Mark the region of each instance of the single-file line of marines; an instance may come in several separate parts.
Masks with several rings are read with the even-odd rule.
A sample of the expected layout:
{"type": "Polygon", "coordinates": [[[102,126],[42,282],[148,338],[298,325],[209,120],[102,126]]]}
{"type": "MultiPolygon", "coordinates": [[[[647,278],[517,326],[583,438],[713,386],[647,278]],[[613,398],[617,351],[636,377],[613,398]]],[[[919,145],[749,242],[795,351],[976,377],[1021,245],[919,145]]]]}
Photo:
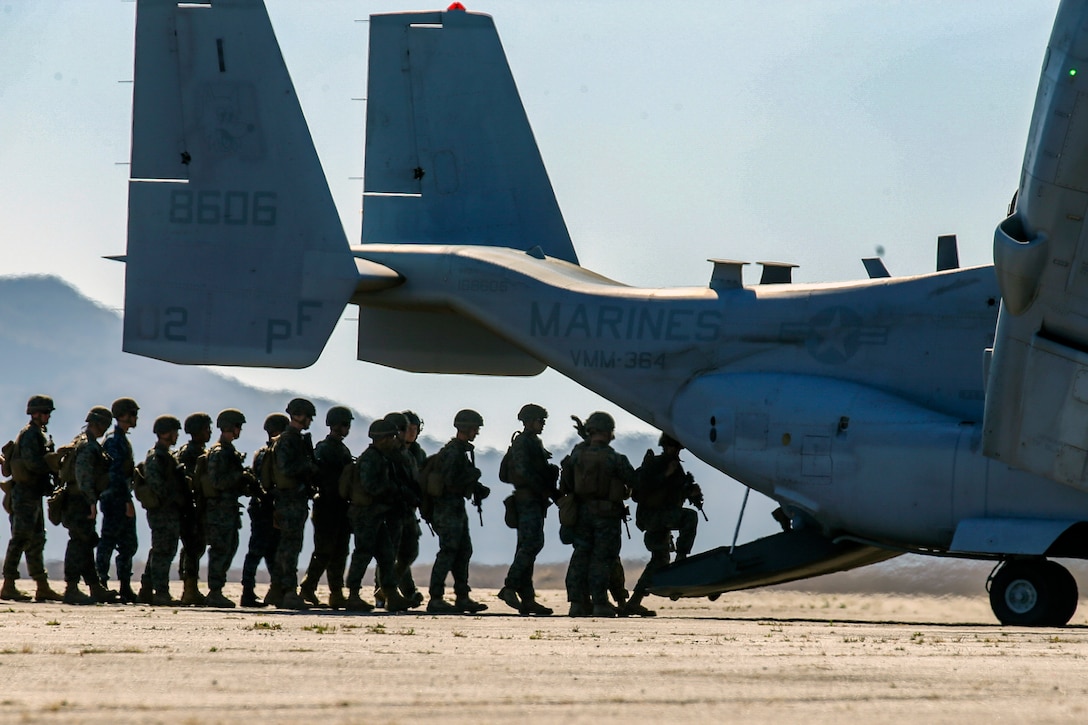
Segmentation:
{"type": "MultiPolygon", "coordinates": [[[[226,408],[215,417],[197,412],[183,420],[165,414],[154,420],[155,445],[141,462],[135,459],[127,435],[138,423],[139,407],[131,397],[89,410],[83,430],[68,444],[56,448],[47,428],[55,403],[48,395],[33,395],[27,402],[28,424],[1,451],[4,503],[11,522],[0,600],[62,601],[69,604],[140,603],[156,606],[236,607],[223,590],[240,541],[242,496],[248,498],[250,536],[243,564],[241,606],[300,610],[322,605],[316,590],[323,575],[330,592],[325,606],[364,613],[377,607],[394,613],[423,607],[432,614],[478,613],[489,607],[470,596],[469,567],[472,551],[467,504],[473,503],[483,523],[481,502],[491,494],[475,464],[474,442],[485,422],[478,412],[464,408],[454,418],[455,437],[429,457],[417,441],[424,422],[414,411],[388,413],[368,426],[369,445],[356,458],[345,443],[354,418],[347,406],[332,406],[325,415],[328,435],[314,446],[309,429],[318,412],[311,401],[297,397],[263,422],[267,440],[248,464],[234,445],[248,419],[239,409],[226,408]],[[43,560],[47,520],[68,530],[63,594],[51,589],[43,560]],[[422,521],[440,541],[425,596],[413,580],[412,566],[419,554],[422,521]],[[152,539],[138,590],[132,588],[132,560],[137,551],[136,502],[144,509],[152,539]],[[313,553],[300,583],[298,567],[307,517],[313,522],[313,553]],[[16,588],[22,557],[37,588],[31,595],[16,588]],[[363,598],[362,581],[371,562],[375,562],[374,604],[363,598]],[[262,598],[256,593],[256,573],[263,561],[272,582],[262,598]],[[183,589],[179,600],[170,592],[170,569],[176,557],[183,589]],[[199,588],[200,561],[207,551],[207,594],[199,588]],[[115,561],[116,591],[108,588],[111,556],[115,561]],[[446,580],[453,577],[453,601],[445,597],[446,580]],[[189,439],[176,448],[182,432],[189,439]]],[[[608,413],[594,412],[583,422],[573,417],[582,439],[558,466],[540,440],[549,413],[531,402],[517,412],[523,429],[514,433],[499,469],[499,480],[514,487],[503,503],[505,524],[517,531],[517,546],[498,599],[523,615],[546,616],[554,612],[537,600],[533,579],[535,560],[544,547],[544,519],[553,503],[559,511],[561,541],[574,547],[565,579],[570,616],[654,616],[643,604],[653,572],[692,551],[699,517],[685,502],[702,511],[703,493],[679,461],[682,444],[663,433],[660,455],[648,450],[638,469],[611,447],[616,423],[608,413]],[[629,597],[620,564],[621,528],[629,518],[628,499],[636,501],[635,519],[651,558],[629,597]]]]}

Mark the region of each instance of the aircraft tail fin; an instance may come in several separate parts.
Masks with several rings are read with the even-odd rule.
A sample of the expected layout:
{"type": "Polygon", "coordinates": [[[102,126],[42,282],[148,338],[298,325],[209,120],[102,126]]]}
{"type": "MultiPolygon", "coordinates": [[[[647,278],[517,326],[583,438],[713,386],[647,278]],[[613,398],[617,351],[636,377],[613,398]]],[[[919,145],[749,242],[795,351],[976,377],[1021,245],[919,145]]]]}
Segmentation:
{"type": "Polygon", "coordinates": [[[223,0],[180,3],[176,0],[138,0],[137,17],[123,350],[178,363],[304,367],[316,361],[360,278],[262,0],[223,0]]]}
{"type": "Polygon", "coordinates": [[[362,243],[472,244],[530,250],[538,246],[545,254],[577,264],[577,258],[491,16],[452,9],[445,12],[383,14],[371,16],[362,243]]]}

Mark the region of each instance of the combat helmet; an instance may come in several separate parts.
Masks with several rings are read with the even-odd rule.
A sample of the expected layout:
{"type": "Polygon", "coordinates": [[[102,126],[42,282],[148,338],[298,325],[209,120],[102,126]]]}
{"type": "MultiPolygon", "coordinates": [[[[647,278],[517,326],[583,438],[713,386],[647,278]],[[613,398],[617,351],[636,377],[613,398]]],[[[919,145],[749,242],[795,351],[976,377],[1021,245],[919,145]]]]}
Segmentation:
{"type": "Polygon", "coordinates": [[[350,409],[344,406],[333,406],[327,411],[325,423],[330,427],[338,425],[350,425],[353,419],[353,415],[350,409]]]}
{"type": "Polygon", "coordinates": [[[108,427],[113,419],[113,415],[109,409],[103,406],[94,406],[89,412],[85,420],[86,423],[91,423],[98,424],[104,427],[108,427]]]}
{"type": "Polygon", "coordinates": [[[218,414],[216,422],[216,426],[221,430],[225,430],[229,428],[238,427],[242,426],[246,421],[244,414],[239,410],[231,408],[232,409],[225,409],[218,414]]]}
{"type": "Polygon", "coordinates": [[[171,415],[163,415],[156,418],[154,422],[152,431],[156,436],[180,430],[182,425],[178,418],[171,415]]]}
{"type": "Polygon", "coordinates": [[[189,415],[185,420],[183,428],[184,432],[188,435],[194,436],[207,427],[211,427],[212,420],[209,414],[202,412],[197,412],[189,415]]]}
{"type": "Polygon", "coordinates": [[[119,418],[129,414],[137,414],[139,410],[139,406],[134,399],[127,397],[123,397],[115,400],[112,404],[111,409],[113,418],[119,418]]]}
{"type": "Polygon", "coordinates": [[[270,435],[277,436],[283,433],[289,425],[290,420],[287,415],[280,413],[274,413],[267,416],[264,422],[263,427],[264,431],[270,435]]]}
{"type": "Polygon", "coordinates": [[[391,422],[395,427],[398,432],[403,433],[406,431],[409,423],[408,417],[402,413],[398,412],[390,412],[384,416],[384,420],[391,422]]]}
{"type": "Polygon", "coordinates": [[[609,433],[615,430],[615,422],[612,416],[604,412],[598,411],[591,414],[587,419],[585,425],[586,430],[590,433],[597,432],[605,432],[609,433]]]}
{"type": "Polygon", "coordinates": [[[27,403],[26,414],[32,414],[38,412],[52,413],[55,409],[53,400],[50,396],[44,395],[35,395],[30,397],[27,403]]]}
{"type": "Polygon", "coordinates": [[[668,447],[674,447],[682,450],[685,447],[679,441],[663,432],[659,439],[658,445],[663,448],[668,447]]]}
{"type": "Polygon", "coordinates": [[[522,406],[517,415],[517,419],[523,423],[535,420],[545,420],[548,416],[548,411],[540,405],[529,403],[522,406]]]}
{"type": "Polygon", "coordinates": [[[394,423],[384,418],[380,418],[373,421],[370,425],[368,431],[368,435],[371,439],[376,440],[389,436],[393,436],[397,434],[397,429],[394,423]]]}
{"type": "Polygon", "coordinates": [[[314,404],[306,398],[294,398],[288,404],[286,408],[286,413],[291,416],[300,415],[306,415],[312,417],[316,417],[317,413],[314,404]]]}
{"type": "Polygon", "coordinates": [[[462,409],[455,414],[454,424],[455,428],[461,429],[462,428],[481,427],[485,424],[482,417],[477,411],[470,409],[462,409]]]}

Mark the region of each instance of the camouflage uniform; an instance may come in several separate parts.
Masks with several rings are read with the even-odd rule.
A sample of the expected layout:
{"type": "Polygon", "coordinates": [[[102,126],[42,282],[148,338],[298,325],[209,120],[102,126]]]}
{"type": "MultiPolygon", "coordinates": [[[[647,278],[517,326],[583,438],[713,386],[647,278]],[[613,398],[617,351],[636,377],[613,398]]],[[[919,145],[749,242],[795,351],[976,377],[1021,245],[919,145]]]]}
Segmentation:
{"type": "Polygon", "coordinates": [[[314,480],[319,495],[314,502],[312,514],[314,550],[307,570],[304,587],[315,588],[323,573],[327,574],[327,581],[331,590],[341,590],[344,584],[344,575],[350,544],[352,529],[348,519],[348,502],[339,496],[338,487],[340,476],[346,466],[352,463],[354,458],[340,437],[331,434],[315,446],[314,455],[317,466],[317,474],[314,480]]]}
{"type": "Polygon", "coordinates": [[[275,502],[275,521],[280,530],[281,536],[277,549],[274,582],[286,593],[296,592],[298,583],[298,558],[303,545],[304,528],[308,512],[311,480],[317,471],[311,438],[308,433],[304,433],[290,425],[277,439],[272,452],[275,458],[276,481],[275,502]]]}
{"type": "Polygon", "coordinates": [[[180,467],[168,445],[157,444],[148,453],[144,463],[144,474],[147,485],[157,498],[160,505],[146,510],[147,521],[151,532],[151,545],[143,581],[157,593],[169,593],[169,569],[176,555],[181,534],[183,513],[189,501],[189,486],[184,476],[184,470],[180,467]]]}
{"type": "Polygon", "coordinates": [[[191,484],[198,458],[206,451],[204,444],[191,441],[181,445],[176,454],[176,459],[183,468],[190,484],[186,504],[182,509],[180,537],[181,545],[178,572],[182,580],[199,580],[200,562],[207,547],[207,536],[204,528],[205,504],[203,493],[191,484]]]}
{"type": "Polygon", "coordinates": [[[644,532],[644,543],[651,557],[634,588],[634,594],[638,601],[649,592],[647,588],[654,573],[669,563],[671,531],[678,530],[679,534],[675,547],[678,560],[685,558],[693,547],[698,524],[698,516],[696,511],[682,507],[694,485],[693,481],[684,471],[678,459],[662,454],[655,456],[649,450],[638,470],[638,481],[635,489],[638,500],[635,522],[637,527],[644,532]]]}
{"type": "Polygon", "coordinates": [[[430,579],[429,592],[432,600],[442,600],[447,574],[452,573],[454,581],[454,592],[458,598],[467,597],[471,589],[468,582],[472,546],[465,503],[467,499],[475,495],[483,498],[487,490],[479,481],[481,473],[475,465],[474,456],[474,446],[469,442],[454,437],[436,454],[439,458],[436,464],[443,480],[443,494],[434,498],[432,524],[439,539],[439,549],[434,562],[430,579]]]}
{"type": "Polygon", "coordinates": [[[544,547],[544,522],[549,500],[555,490],[558,468],[549,462],[551,455],[543,446],[538,435],[534,432],[524,431],[517,434],[511,444],[509,454],[510,479],[514,486],[514,497],[517,514],[517,547],[503,586],[516,592],[522,600],[534,600],[533,574],[536,557],[544,547]]]}
{"type": "Polygon", "coordinates": [[[64,575],[67,585],[76,586],[81,576],[87,584],[93,586],[100,583],[94,560],[94,548],[99,539],[95,529],[95,519],[91,517],[91,507],[98,499],[97,489],[99,482],[108,479],[110,464],[98,440],[82,432],[74,442],[74,480],[66,484],[66,503],[61,521],[70,534],[64,561],[64,575]]]}
{"type": "Polygon", "coordinates": [[[270,454],[272,444],[267,444],[254,454],[252,470],[258,481],[252,492],[247,510],[250,523],[250,535],[247,552],[243,563],[242,582],[244,589],[251,590],[256,587],[256,573],[262,559],[270,574],[273,573],[277,547],[280,539],[280,532],[274,525],[273,482],[259,479],[264,457],[270,454]]]}
{"type": "Polygon", "coordinates": [[[25,551],[28,572],[31,578],[41,582],[47,579],[43,558],[43,552],[46,539],[42,498],[52,492],[52,484],[49,467],[45,460],[45,455],[54,449],[52,439],[47,437],[41,426],[30,423],[20,431],[15,441],[19,455],[31,480],[20,482],[14,481],[10,496],[11,512],[10,516],[11,536],[3,566],[3,579],[13,581],[19,578],[18,567],[25,551]]]}
{"type": "MultiPolygon", "coordinates": [[[[419,543],[422,533],[417,512],[417,506],[422,494],[419,484],[420,472],[425,464],[427,456],[417,441],[412,441],[402,452],[406,474],[406,483],[415,502],[406,504],[399,529],[399,537],[394,539],[395,561],[393,570],[395,582],[404,598],[413,599],[417,594],[418,590],[413,578],[411,567],[419,556],[419,543]]],[[[377,576],[376,584],[380,586],[377,576]]]]}
{"type": "Polygon", "coordinates": [[[133,558],[138,548],[138,543],[135,516],[127,516],[128,508],[133,505],[131,490],[134,465],[132,448],[126,434],[116,427],[106,439],[102,448],[110,458],[109,477],[109,486],[99,499],[102,518],[102,531],[97,550],[96,562],[98,575],[103,583],[108,581],[110,557],[116,550],[116,572],[118,581],[125,587],[131,579],[133,558]]]}
{"type": "Polygon", "coordinates": [[[357,592],[371,560],[376,559],[378,566],[387,572],[394,571],[394,542],[398,537],[405,506],[396,468],[399,451],[383,452],[372,443],[360,456],[357,462],[358,478],[353,486],[348,514],[354,537],[355,545],[347,578],[349,591],[357,592]]]}
{"type": "Polygon", "coordinates": [[[209,544],[208,557],[208,584],[211,591],[221,590],[226,583],[227,573],[239,545],[239,530],[241,526],[240,506],[237,499],[248,492],[248,479],[242,457],[232,442],[222,440],[212,445],[208,452],[207,463],[210,486],[217,494],[207,496],[204,525],[209,544]]]}
{"type": "Polygon", "coordinates": [[[576,445],[563,469],[562,491],[575,493],[577,503],[577,524],[568,532],[574,548],[567,571],[566,584],[568,599],[572,603],[585,601],[588,595],[594,606],[609,607],[608,592],[613,569],[621,549],[621,523],[624,513],[624,503],[635,480],[635,473],[627,458],[613,450],[607,443],[589,443],[576,445]]]}

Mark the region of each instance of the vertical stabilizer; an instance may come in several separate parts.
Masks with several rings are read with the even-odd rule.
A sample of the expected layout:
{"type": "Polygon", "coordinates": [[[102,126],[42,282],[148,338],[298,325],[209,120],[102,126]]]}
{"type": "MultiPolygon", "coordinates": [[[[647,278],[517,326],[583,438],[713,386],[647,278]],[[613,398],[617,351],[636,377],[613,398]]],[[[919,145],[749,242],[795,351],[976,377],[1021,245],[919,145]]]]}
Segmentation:
{"type": "Polygon", "coordinates": [[[353,291],[358,274],[282,55],[262,0],[217,0],[213,3],[138,0],[124,328],[125,351],[181,363],[302,367],[315,362],[353,291]]]}
{"type": "Polygon", "coordinates": [[[429,243],[503,246],[526,250],[538,246],[548,255],[577,263],[577,259],[491,16],[456,10],[444,12],[388,14],[371,16],[362,243],[429,243]]]}

